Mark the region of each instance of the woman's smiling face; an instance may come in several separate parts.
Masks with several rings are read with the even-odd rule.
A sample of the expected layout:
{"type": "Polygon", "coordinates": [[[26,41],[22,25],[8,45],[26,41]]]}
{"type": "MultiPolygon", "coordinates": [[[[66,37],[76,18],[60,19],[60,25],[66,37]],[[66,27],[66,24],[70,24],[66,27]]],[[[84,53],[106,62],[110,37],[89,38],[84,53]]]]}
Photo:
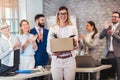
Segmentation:
{"type": "Polygon", "coordinates": [[[61,22],[65,23],[66,22],[68,18],[68,14],[66,10],[64,9],[60,11],[59,11],[58,15],[60,15],[58,17],[60,21],[61,22]]]}

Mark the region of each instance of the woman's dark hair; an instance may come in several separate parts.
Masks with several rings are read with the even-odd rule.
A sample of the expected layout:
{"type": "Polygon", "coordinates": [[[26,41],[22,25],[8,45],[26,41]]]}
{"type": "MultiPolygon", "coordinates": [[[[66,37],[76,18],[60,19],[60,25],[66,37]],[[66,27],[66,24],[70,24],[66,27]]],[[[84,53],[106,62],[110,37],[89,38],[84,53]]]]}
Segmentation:
{"type": "Polygon", "coordinates": [[[93,21],[89,21],[86,23],[88,23],[92,26],[93,26],[94,35],[93,33],[92,38],[93,40],[94,38],[94,37],[98,32],[98,31],[96,27],[94,22],[93,21]]]}

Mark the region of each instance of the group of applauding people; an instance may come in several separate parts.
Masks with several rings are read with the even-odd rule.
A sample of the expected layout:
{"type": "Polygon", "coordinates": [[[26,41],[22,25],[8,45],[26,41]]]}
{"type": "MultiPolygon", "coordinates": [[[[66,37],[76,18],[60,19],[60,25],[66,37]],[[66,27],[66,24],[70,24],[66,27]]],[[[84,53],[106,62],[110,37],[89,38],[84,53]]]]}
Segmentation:
{"type": "Polygon", "coordinates": [[[19,27],[20,25],[19,30],[20,28],[20,34],[16,35],[11,34],[10,31],[10,27],[6,22],[2,22],[0,25],[0,30],[1,34],[0,41],[0,59],[1,61],[0,72],[1,76],[2,74],[10,69],[14,68],[14,64],[15,60],[14,59],[14,50],[19,49],[20,49],[20,59],[19,70],[30,70],[36,68],[38,66],[43,66],[47,65],[48,59],[48,54],[46,50],[47,41],[48,31],[48,30],[44,28],[45,24],[45,18],[43,14],[37,14],[35,17],[35,27],[31,29],[30,30],[30,25],[28,21],[24,19],[22,20],[21,21],[19,27]]]}
{"type": "Polygon", "coordinates": [[[17,48],[21,49],[20,50],[20,62],[19,69],[32,69],[37,67],[38,66],[46,66],[49,58],[48,54],[51,55],[51,71],[53,80],[75,80],[76,67],[76,63],[75,56],[78,55],[78,50],[83,51],[82,55],[91,55],[94,60],[95,64],[99,64],[100,59],[100,55],[103,53],[99,54],[97,53],[98,47],[99,39],[104,39],[102,38],[106,37],[106,44],[105,48],[104,57],[109,58],[115,58],[117,63],[116,67],[117,71],[117,80],[120,80],[120,68],[119,70],[120,64],[120,13],[118,12],[113,12],[112,15],[112,20],[111,18],[112,23],[105,21],[105,26],[102,32],[100,33],[99,33],[94,21],[87,21],[85,26],[86,32],[86,34],[80,34],[78,35],[77,27],[73,25],[71,21],[69,12],[67,7],[63,6],[61,6],[58,10],[56,16],[56,21],[55,25],[51,26],[49,30],[45,29],[45,16],[42,14],[37,14],[35,17],[35,27],[31,29],[30,28],[29,22],[26,20],[21,20],[20,25],[20,34],[16,36],[17,35],[14,35],[10,34],[10,27],[7,23],[3,22],[1,23],[0,28],[1,35],[0,40],[0,56],[1,62],[0,73],[4,72],[4,70],[13,67],[13,50],[17,48]],[[53,33],[57,35],[58,38],[67,38],[72,35],[76,35],[72,38],[74,39],[74,49],[70,51],[66,51],[54,52],[51,51],[50,40],[50,39],[54,39],[53,33]]]}

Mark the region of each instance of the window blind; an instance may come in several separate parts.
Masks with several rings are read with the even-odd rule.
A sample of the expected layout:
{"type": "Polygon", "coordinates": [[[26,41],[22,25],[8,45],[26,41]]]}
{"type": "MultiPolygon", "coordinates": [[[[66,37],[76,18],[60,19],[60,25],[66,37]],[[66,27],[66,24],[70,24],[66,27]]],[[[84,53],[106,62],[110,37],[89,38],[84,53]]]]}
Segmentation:
{"type": "Polygon", "coordinates": [[[18,12],[19,14],[18,10],[19,12],[18,7],[18,0],[0,0],[0,13],[1,11],[0,16],[0,22],[6,22],[10,25],[10,29],[11,33],[18,33],[19,32],[18,28],[19,30],[18,25],[18,12]]]}

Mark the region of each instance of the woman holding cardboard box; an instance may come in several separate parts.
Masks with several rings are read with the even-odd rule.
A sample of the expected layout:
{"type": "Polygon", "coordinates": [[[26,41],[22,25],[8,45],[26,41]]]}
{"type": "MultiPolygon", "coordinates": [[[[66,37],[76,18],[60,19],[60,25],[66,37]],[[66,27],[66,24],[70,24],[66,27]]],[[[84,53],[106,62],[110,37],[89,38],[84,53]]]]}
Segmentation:
{"type": "MultiPolygon", "coordinates": [[[[72,25],[69,15],[68,9],[64,6],[63,6],[61,7],[60,7],[57,13],[56,20],[56,25],[55,25],[51,27],[50,26],[50,30],[48,36],[47,50],[49,54],[50,54],[52,58],[51,67],[51,71],[53,79],[54,80],[75,80],[75,76],[76,66],[75,58],[76,54],[78,51],[77,49],[78,45],[77,41],[78,37],[77,35],[78,35],[76,27],[72,25]],[[72,45],[74,42],[74,49],[65,51],[61,51],[63,50],[55,52],[51,51],[52,49],[50,41],[52,39],[56,39],[57,37],[57,39],[61,38],[65,39],[63,38],[70,38],[68,37],[73,37],[74,41],[73,40],[72,45]]],[[[64,45],[66,45],[65,43],[64,45]]]]}

